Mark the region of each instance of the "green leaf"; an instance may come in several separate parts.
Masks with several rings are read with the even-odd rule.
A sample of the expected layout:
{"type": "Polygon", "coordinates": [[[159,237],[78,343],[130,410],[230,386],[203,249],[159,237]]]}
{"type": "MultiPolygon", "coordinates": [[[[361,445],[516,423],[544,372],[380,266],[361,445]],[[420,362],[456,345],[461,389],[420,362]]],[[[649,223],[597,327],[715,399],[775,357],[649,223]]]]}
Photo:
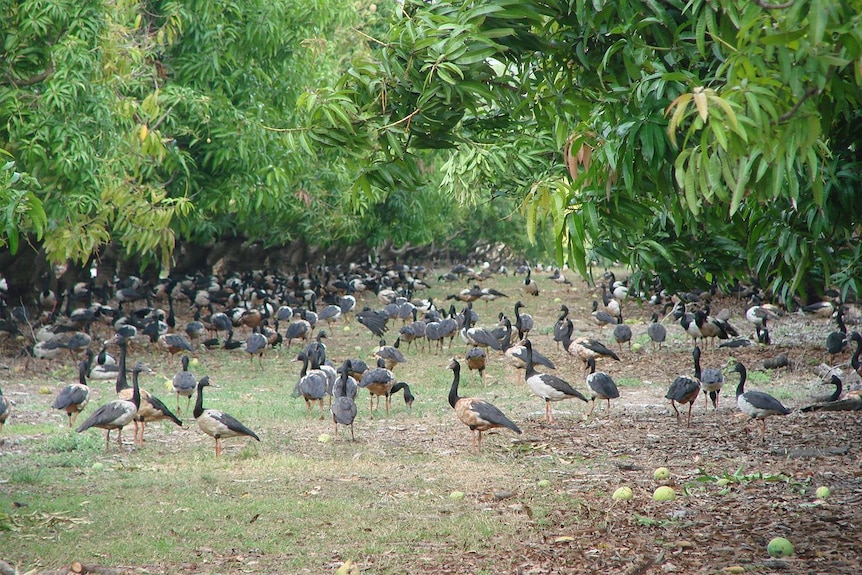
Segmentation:
{"type": "Polygon", "coordinates": [[[684,189],[686,201],[691,212],[694,216],[698,216],[700,212],[700,208],[696,192],[695,177],[695,170],[690,162],[684,177],[684,189]]]}
{"type": "Polygon", "coordinates": [[[726,135],[723,127],[720,122],[716,121],[710,121],[709,126],[712,132],[722,149],[726,151],[728,150],[728,143],[726,135]]]}
{"type": "Polygon", "coordinates": [[[814,46],[820,45],[823,39],[829,15],[829,7],[822,4],[822,0],[810,0],[808,16],[809,24],[809,42],[814,46]]]}

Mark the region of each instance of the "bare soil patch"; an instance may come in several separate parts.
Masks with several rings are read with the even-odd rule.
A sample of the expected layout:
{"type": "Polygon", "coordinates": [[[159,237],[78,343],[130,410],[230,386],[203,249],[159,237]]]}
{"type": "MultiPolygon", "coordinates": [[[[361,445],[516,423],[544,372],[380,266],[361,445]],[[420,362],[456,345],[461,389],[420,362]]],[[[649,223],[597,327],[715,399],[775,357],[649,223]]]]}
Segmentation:
{"type": "MultiPolygon", "coordinates": [[[[495,549],[451,549],[443,542],[418,548],[414,558],[370,557],[358,558],[362,573],[393,572],[466,574],[496,572],[538,575],[585,573],[657,574],[662,573],[860,573],[862,568],[858,538],[862,514],[862,472],[860,466],[861,413],[795,413],[766,421],[766,442],[760,442],[760,428],[737,412],[733,391],[737,381],[729,375],[717,410],[705,408],[702,397],[694,406],[691,428],[677,421],[663,394],[676,374],[691,374],[691,345],[678,325],[665,321],[671,338],[663,350],[653,350],[644,335],[653,308],[628,300],[625,314],[641,350],[621,350],[621,361],[601,364],[620,384],[622,395],[607,412],[602,404],[588,420],[583,404],[555,404],[557,424],[544,424],[542,403],[523,389],[531,411],[520,423],[525,434],[493,433],[486,438],[486,450],[525,466],[541,465],[550,483],[549,489],[566,502],[539,520],[532,517],[537,496],[515,489],[510,493],[477,487],[476,504],[505,516],[524,518],[527,527],[495,549]],[[784,536],[795,544],[795,555],[772,560],[765,551],[769,539],[784,536]],[[678,495],[673,502],[654,502],[651,494],[659,484],[671,485],[678,495]],[[613,501],[610,494],[625,484],[635,492],[632,501],[613,501]],[[661,483],[652,478],[654,468],[668,466],[672,477],[661,483]],[[813,493],[819,485],[829,485],[833,495],[821,501],[813,493]]],[[[790,314],[773,327],[773,346],[705,349],[704,366],[729,368],[733,361],[743,361],[752,373],[748,388],[768,390],[794,408],[813,400],[810,394],[823,392],[816,367],[826,358],[822,343],[831,328],[826,321],[790,314]],[[793,369],[764,370],[763,361],[783,352],[791,358],[793,369]]],[[[441,458],[468,457],[469,433],[448,412],[443,420],[413,420],[408,412],[389,419],[358,422],[359,446],[370,446],[375,440],[370,431],[382,428],[391,430],[377,447],[394,452],[436,452],[441,458]]],[[[541,298],[526,301],[540,328],[532,337],[536,346],[557,363],[559,372],[583,389],[579,362],[557,349],[549,334],[556,315],[556,296],[571,307],[577,331],[613,341],[588,322],[590,303],[599,294],[576,279],[572,287],[557,286],[545,279],[541,298]]],[[[252,557],[240,550],[207,550],[192,562],[129,567],[127,572],[174,573],[279,573],[279,557],[252,557]]],[[[22,404],[31,404],[40,378],[58,367],[52,363],[29,362],[40,373],[25,379],[11,376],[24,372],[24,360],[15,356],[15,345],[6,341],[5,371],[0,372],[4,394],[22,404]]],[[[729,309],[734,324],[750,339],[752,331],[742,318],[745,303],[731,298],[713,300],[712,310],[729,309]]],[[[180,450],[191,442],[211,448],[207,437],[174,434],[153,436],[151,440],[180,450]]],[[[519,385],[512,370],[484,390],[465,379],[465,391],[492,398],[498,385],[519,385]]],[[[0,437],[0,453],[25,450],[35,442],[0,437]]],[[[444,358],[411,351],[410,359],[437,370],[444,358]]],[[[498,308],[509,310],[514,297],[498,306],[476,306],[487,326],[498,308]]],[[[15,423],[38,423],[44,414],[16,408],[15,423]]],[[[330,341],[334,357],[341,357],[354,341],[341,336],[330,341]]],[[[508,278],[486,283],[517,293],[518,281],[508,278]]],[[[357,403],[363,417],[368,409],[364,394],[357,403]]],[[[317,428],[308,428],[306,440],[315,441],[317,428]]],[[[319,572],[330,572],[339,565],[336,560],[319,572]]],[[[442,297],[452,286],[434,287],[442,297]]],[[[232,360],[245,368],[246,356],[232,360]]],[[[846,365],[849,354],[835,360],[846,365]]],[[[859,384],[848,376],[847,387],[859,384]]]]}

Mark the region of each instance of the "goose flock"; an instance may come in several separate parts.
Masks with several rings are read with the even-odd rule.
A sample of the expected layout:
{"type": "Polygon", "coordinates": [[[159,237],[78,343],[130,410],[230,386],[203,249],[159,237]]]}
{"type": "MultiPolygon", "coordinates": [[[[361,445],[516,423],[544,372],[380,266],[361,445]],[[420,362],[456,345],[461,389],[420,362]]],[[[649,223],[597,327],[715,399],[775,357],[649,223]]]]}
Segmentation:
{"type": "MultiPolygon", "coordinates": [[[[611,416],[611,401],[623,397],[614,378],[624,375],[616,366],[623,356],[635,361],[640,353],[662,354],[675,335],[692,354],[692,371],[667,375],[665,399],[680,423],[690,428],[697,399],[704,393],[704,415],[711,403],[716,412],[724,383],[735,379],[737,412],[761,423],[760,440],[766,442],[766,418],[787,415],[793,411],[765,391],[746,390],[748,367],[734,360],[732,369],[700,366],[705,356],[731,361],[718,350],[771,345],[770,330],[790,314],[812,317],[812,321],[835,322],[837,329],[827,336],[822,353],[833,365],[854,347],[847,376],[832,369],[826,382],[837,388],[829,398],[800,408],[799,413],[862,410],[861,394],[841,378],[859,378],[862,335],[847,330],[849,306],[833,298],[805,306],[771,305],[755,286],[726,296],[748,304],[735,320],[724,308],[715,315],[710,307],[720,300],[717,288],[682,294],[667,294],[658,287],[651,293],[634,294],[610,272],[603,276],[590,310],[577,317],[575,301],[562,301],[573,285],[562,270],[519,265],[516,301],[490,319],[488,306],[511,297],[502,291],[485,285],[508,270],[473,269],[460,265],[439,276],[433,289],[425,267],[320,266],[303,275],[264,270],[218,277],[202,273],[178,275],[150,282],[132,275],[98,287],[91,278],[55,295],[48,280],[29,302],[14,307],[0,296],[0,342],[8,355],[22,355],[28,368],[41,362],[68,362],[77,365],[77,382],[62,386],[51,407],[66,414],[69,427],[88,409],[92,380],[114,379],[116,398],[95,408],[75,430],[105,429],[107,450],[111,432],[117,429],[117,444],[122,448],[121,430],[131,423],[135,427],[134,446],[143,446],[146,423],[165,419],[183,427],[182,417],[194,417],[199,430],[214,439],[216,456],[223,454],[222,439],[240,436],[262,441],[255,431],[226,412],[203,408],[204,387],[219,390],[210,374],[199,378],[190,372],[190,358],[235,351],[249,360],[243,369],[262,371],[272,362],[266,352],[281,348],[303,366],[291,394],[333,422],[336,438],[339,425],[348,427],[353,441],[359,390],[368,390],[370,420],[375,418],[382,397],[386,416],[390,415],[392,395],[401,392],[409,410],[424,382],[399,382],[396,373],[415,356],[449,355],[452,381],[447,400],[459,420],[473,432],[473,450],[481,450],[483,433],[501,427],[520,435],[530,424],[529,416],[521,425],[483,397],[461,397],[461,363],[480,376],[482,390],[487,389],[487,369],[497,358],[523,373],[524,389],[544,402],[544,426],[557,424],[551,404],[573,398],[592,404],[585,418],[593,417],[596,400],[606,403],[607,418],[611,416]],[[174,411],[139,383],[140,374],[152,372],[147,364],[167,364],[177,371],[169,380],[177,403],[174,411]],[[333,342],[333,332],[352,326],[367,331],[367,338],[378,342],[369,363],[333,342]],[[553,342],[576,367],[558,368],[550,358],[553,342]],[[559,309],[558,321],[544,325],[529,310],[559,309]],[[648,353],[632,342],[637,331],[652,345],[648,353]],[[136,357],[129,386],[127,362],[132,347],[136,357]],[[627,317],[646,314],[650,321],[622,320],[625,309],[627,317]],[[447,293],[436,300],[423,295],[434,289],[447,293]],[[752,326],[754,334],[743,336],[740,321],[752,326]],[[561,294],[552,303],[542,295],[561,294]]],[[[0,425],[14,423],[14,403],[0,391],[0,425]]]]}

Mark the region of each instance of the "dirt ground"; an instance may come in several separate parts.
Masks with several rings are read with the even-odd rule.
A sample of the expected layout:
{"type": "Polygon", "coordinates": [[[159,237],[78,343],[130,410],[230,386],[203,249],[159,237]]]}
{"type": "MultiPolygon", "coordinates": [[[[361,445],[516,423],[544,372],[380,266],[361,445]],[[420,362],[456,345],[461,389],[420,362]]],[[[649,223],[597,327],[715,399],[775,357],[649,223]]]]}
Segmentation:
{"type": "MultiPolygon", "coordinates": [[[[717,409],[706,409],[702,398],[694,405],[691,427],[678,423],[663,395],[674,374],[691,373],[691,344],[680,338],[681,328],[667,320],[668,332],[678,337],[658,352],[645,342],[638,352],[621,351],[621,363],[604,366],[618,380],[640,380],[642,385],[621,385],[622,397],[613,403],[609,416],[600,405],[597,416],[572,427],[571,422],[544,424],[539,407],[525,434],[517,438],[498,435],[487,440],[521,458],[550,457],[557,461],[558,480],[572,497],[572,505],[556,510],[551,527],[528,532],[513,549],[501,549],[497,557],[439,548],[433,567],[413,566],[411,573],[486,573],[488,564],[497,561],[500,572],[533,575],[584,573],[656,574],[661,573],[862,573],[862,474],[859,439],[862,432],[862,412],[800,413],[768,419],[763,443],[760,427],[739,414],[732,394],[737,380],[730,374],[717,409]],[[678,496],[673,502],[653,502],[653,470],[661,465],[672,471],[664,483],[674,488],[678,496]],[[795,544],[795,555],[780,559],[771,559],[765,551],[769,539],[783,535],[795,544]],[[609,495],[620,485],[632,486],[635,496],[631,501],[613,501],[609,495]],[[827,499],[817,499],[813,491],[824,484],[833,492],[827,499]]],[[[822,342],[831,328],[827,321],[791,313],[773,326],[773,345],[704,350],[704,366],[728,368],[736,359],[748,366],[752,374],[766,374],[748,384],[752,390],[764,381],[787,396],[786,403],[794,408],[812,402],[811,393],[823,393],[818,367],[826,358],[822,342]],[[790,357],[793,369],[764,370],[762,362],[784,351],[790,357]]],[[[590,301],[597,293],[578,280],[573,287],[550,287],[542,298],[562,297],[576,313],[576,330],[600,335],[587,319],[590,301]]],[[[729,297],[713,301],[712,310],[728,309],[744,338],[753,331],[742,318],[746,303],[729,297]]],[[[642,342],[652,307],[626,302],[626,317],[642,342]]],[[[489,504],[506,513],[530,513],[529,509],[489,495],[489,504]]],[[[407,426],[399,436],[405,445],[421,443],[421,431],[407,426]]],[[[5,354],[0,361],[13,371],[22,359],[5,354]]],[[[541,336],[543,349],[555,349],[547,330],[541,336]]],[[[454,442],[464,442],[464,429],[452,427],[454,442]]],[[[550,354],[555,361],[576,363],[557,350],[550,354]]],[[[542,325],[551,326],[555,311],[545,311],[542,325]]],[[[7,394],[21,391],[7,381],[2,387],[7,394]]],[[[852,388],[859,382],[848,376],[846,386],[852,388]]],[[[564,404],[555,407],[564,415],[569,407],[564,404]]],[[[849,353],[834,361],[847,364],[849,353]]],[[[545,300],[545,310],[556,308],[545,300]]]]}

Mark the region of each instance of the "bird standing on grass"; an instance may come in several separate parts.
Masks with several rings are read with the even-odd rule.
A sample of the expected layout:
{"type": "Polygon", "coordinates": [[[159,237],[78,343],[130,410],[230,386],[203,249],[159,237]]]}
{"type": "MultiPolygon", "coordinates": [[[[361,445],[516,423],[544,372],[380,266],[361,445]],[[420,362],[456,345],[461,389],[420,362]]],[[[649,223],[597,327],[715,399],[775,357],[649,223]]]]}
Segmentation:
{"type": "Polygon", "coordinates": [[[88,361],[82,360],[79,364],[79,376],[78,383],[71,384],[66,386],[61,389],[52,406],[53,409],[57,409],[65,411],[68,417],[69,423],[69,427],[72,428],[79,413],[84,410],[89,400],[89,388],[87,384],[86,376],[88,369],[88,361]]]}
{"type": "Polygon", "coordinates": [[[158,342],[160,347],[169,353],[170,358],[173,359],[174,355],[177,353],[183,352],[194,353],[194,350],[191,344],[186,337],[179,334],[170,333],[161,335],[158,338],[158,342]]]}
{"type": "Polygon", "coordinates": [[[534,366],[532,345],[529,339],[524,339],[523,344],[526,350],[526,368],[525,379],[527,384],[534,394],[545,400],[545,421],[550,424],[554,422],[551,404],[552,401],[561,401],[565,399],[574,398],[587,402],[587,398],[568,383],[555,375],[537,372],[534,366]]]}
{"type": "Polygon", "coordinates": [[[494,428],[505,427],[518,434],[522,433],[519,427],[508,418],[495,406],[479,398],[457,396],[460,379],[460,364],[454,357],[447,367],[453,371],[453,379],[448,398],[449,404],[454,409],[459,420],[470,428],[472,435],[472,445],[474,453],[481,451],[482,433],[494,428]]]}
{"type": "Polygon", "coordinates": [[[415,400],[415,397],[412,392],[408,383],[402,381],[394,384],[392,388],[387,395],[387,400],[392,395],[398,392],[403,390],[404,401],[408,408],[412,410],[412,405],[415,400]]]}
{"type": "Polygon", "coordinates": [[[267,348],[269,343],[265,336],[260,331],[259,326],[255,326],[251,329],[253,330],[244,343],[243,350],[249,354],[250,364],[252,367],[254,355],[258,357],[259,368],[262,368],[262,358],[267,348]]]}
{"type": "Polygon", "coordinates": [[[353,427],[353,423],[357,414],[357,407],[353,398],[347,390],[347,384],[351,367],[350,360],[345,360],[340,370],[339,377],[333,388],[333,399],[330,406],[330,410],[333,416],[334,428],[334,437],[338,437],[338,424],[349,426],[351,435],[351,441],[355,441],[353,427]]]}
{"type": "MultiPolygon", "coordinates": [[[[172,421],[181,428],[182,422],[176,415],[171,412],[161,400],[152,394],[147,392],[142,392],[139,406],[136,414],[134,418],[135,426],[135,444],[139,446],[143,446],[146,423],[168,419],[172,421]]],[[[132,370],[134,388],[138,388],[138,380],[139,374],[146,369],[141,362],[137,362],[132,370]]]]}
{"type": "Polygon", "coordinates": [[[791,410],[782,405],[777,399],[766,393],[758,391],[751,391],[745,392],[744,387],[747,376],[747,372],[745,366],[741,363],[737,362],[732,370],[740,374],[740,380],[736,390],[737,404],[740,410],[751,418],[759,420],[761,424],[761,442],[765,441],[765,418],[776,415],[785,415],[789,414],[791,410]]]}
{"type": "Polygon", "coordinates": [[[528,295],[535,296],[539,296],[539,288],[537,282],[531,278],[531,268],[527,268],[526,276],[524,282],[524,290],[528,295]]]}
{"type": "Polygon", "coordinates": [[[251,430],[229,414],[213,409],[203,409],[203,387],[211,385],[209,376],[205,376],[198,382],[197,389],[196,405],[193,414],[201,430],[215,439],[216,458],[220,456],[222,451],[221,438],[244,436],[249,436],[260,442],[259,437],[251,430]]]}
{"type": "Polygon", "coordinates": [[[122,429],[135,419],[141,399],[140,391],[136,379],[134,379],[134,384],[130,400],[120,399],[114,400],[101,406],[75,430],[80,433],[92,427],[97,427],[106,430],[106,450],[108,449],[111,430],[118,429],[117,438],[118,447],[122,448],[122,429]]]}
{"type": "Polygon", "coordinates": [[[197,383],[194,376],[189,370],[189,357],[186,355],[182,355],[182,369],[175,374],[172,380],[172,385],[176,394],[177,404],[177,412],[180,413],[179,397],[183,396],[187,398],[187,404],[186,413],[189,411],[190,399],[195,392],[197,383]]]}
{"type": "Polygon", "coordinates": [[[517,329],[519,341],[524,339],[532,330],[534,326],[534,319],[530,314],[520,313],[520,309],[525,307],[523,303],[519,300],[514,305],[515,328],[517,329]]]}
{"type": "Polygon", "coordinates": [[[373,354],[374,357],[381,358],[384,360],[386,369],[392,370],[399,364],[408,362],[399,349],[400,342],[400,338],[396,338],[393,346],[386,345],[386,341],[383,339],[380,340],[378,349],[373,354]]]}
{"type": "Polygon", "coordinates": [[[305,352],[300,352],[296,357],[294,361],[304,363],[298,380],[295,386],[293,394],[294,397],[302,396],[306,403],[306,408],[307,414],[310,414],[311,404],[316,401],[319,405],[321,412],[320,418],[323,419],[324,401],[327,389],[327,377],[326,373],[322,371],[316,363],[312,363],[312,368],[309,372],[309,358],[305,352]]]}
{"type": "Polygon", "coordinates": [[[467,352],[465,356],[465,360],[471,373],[475,370],[479,372],[483,387],[486,385],[485,376],[485,370],[487,362],[487,355],[483,348],[476,346],[472,346],[467,352]]]}
{"type": "Polygon", "coordinates": [[[390,406],[390,393],[396,381],[391,371],[385,368],[385,362],[382,358],[378,358],[377,363],[377,367],[370,369],[363,374],[357,386],[369,390],[370,410],[371,418],[374,419],[374,411],[375,407],[374,402],[376,395],[378,407],[380,396],[385,397],[385,410],[388,417],[390,406]]]}

